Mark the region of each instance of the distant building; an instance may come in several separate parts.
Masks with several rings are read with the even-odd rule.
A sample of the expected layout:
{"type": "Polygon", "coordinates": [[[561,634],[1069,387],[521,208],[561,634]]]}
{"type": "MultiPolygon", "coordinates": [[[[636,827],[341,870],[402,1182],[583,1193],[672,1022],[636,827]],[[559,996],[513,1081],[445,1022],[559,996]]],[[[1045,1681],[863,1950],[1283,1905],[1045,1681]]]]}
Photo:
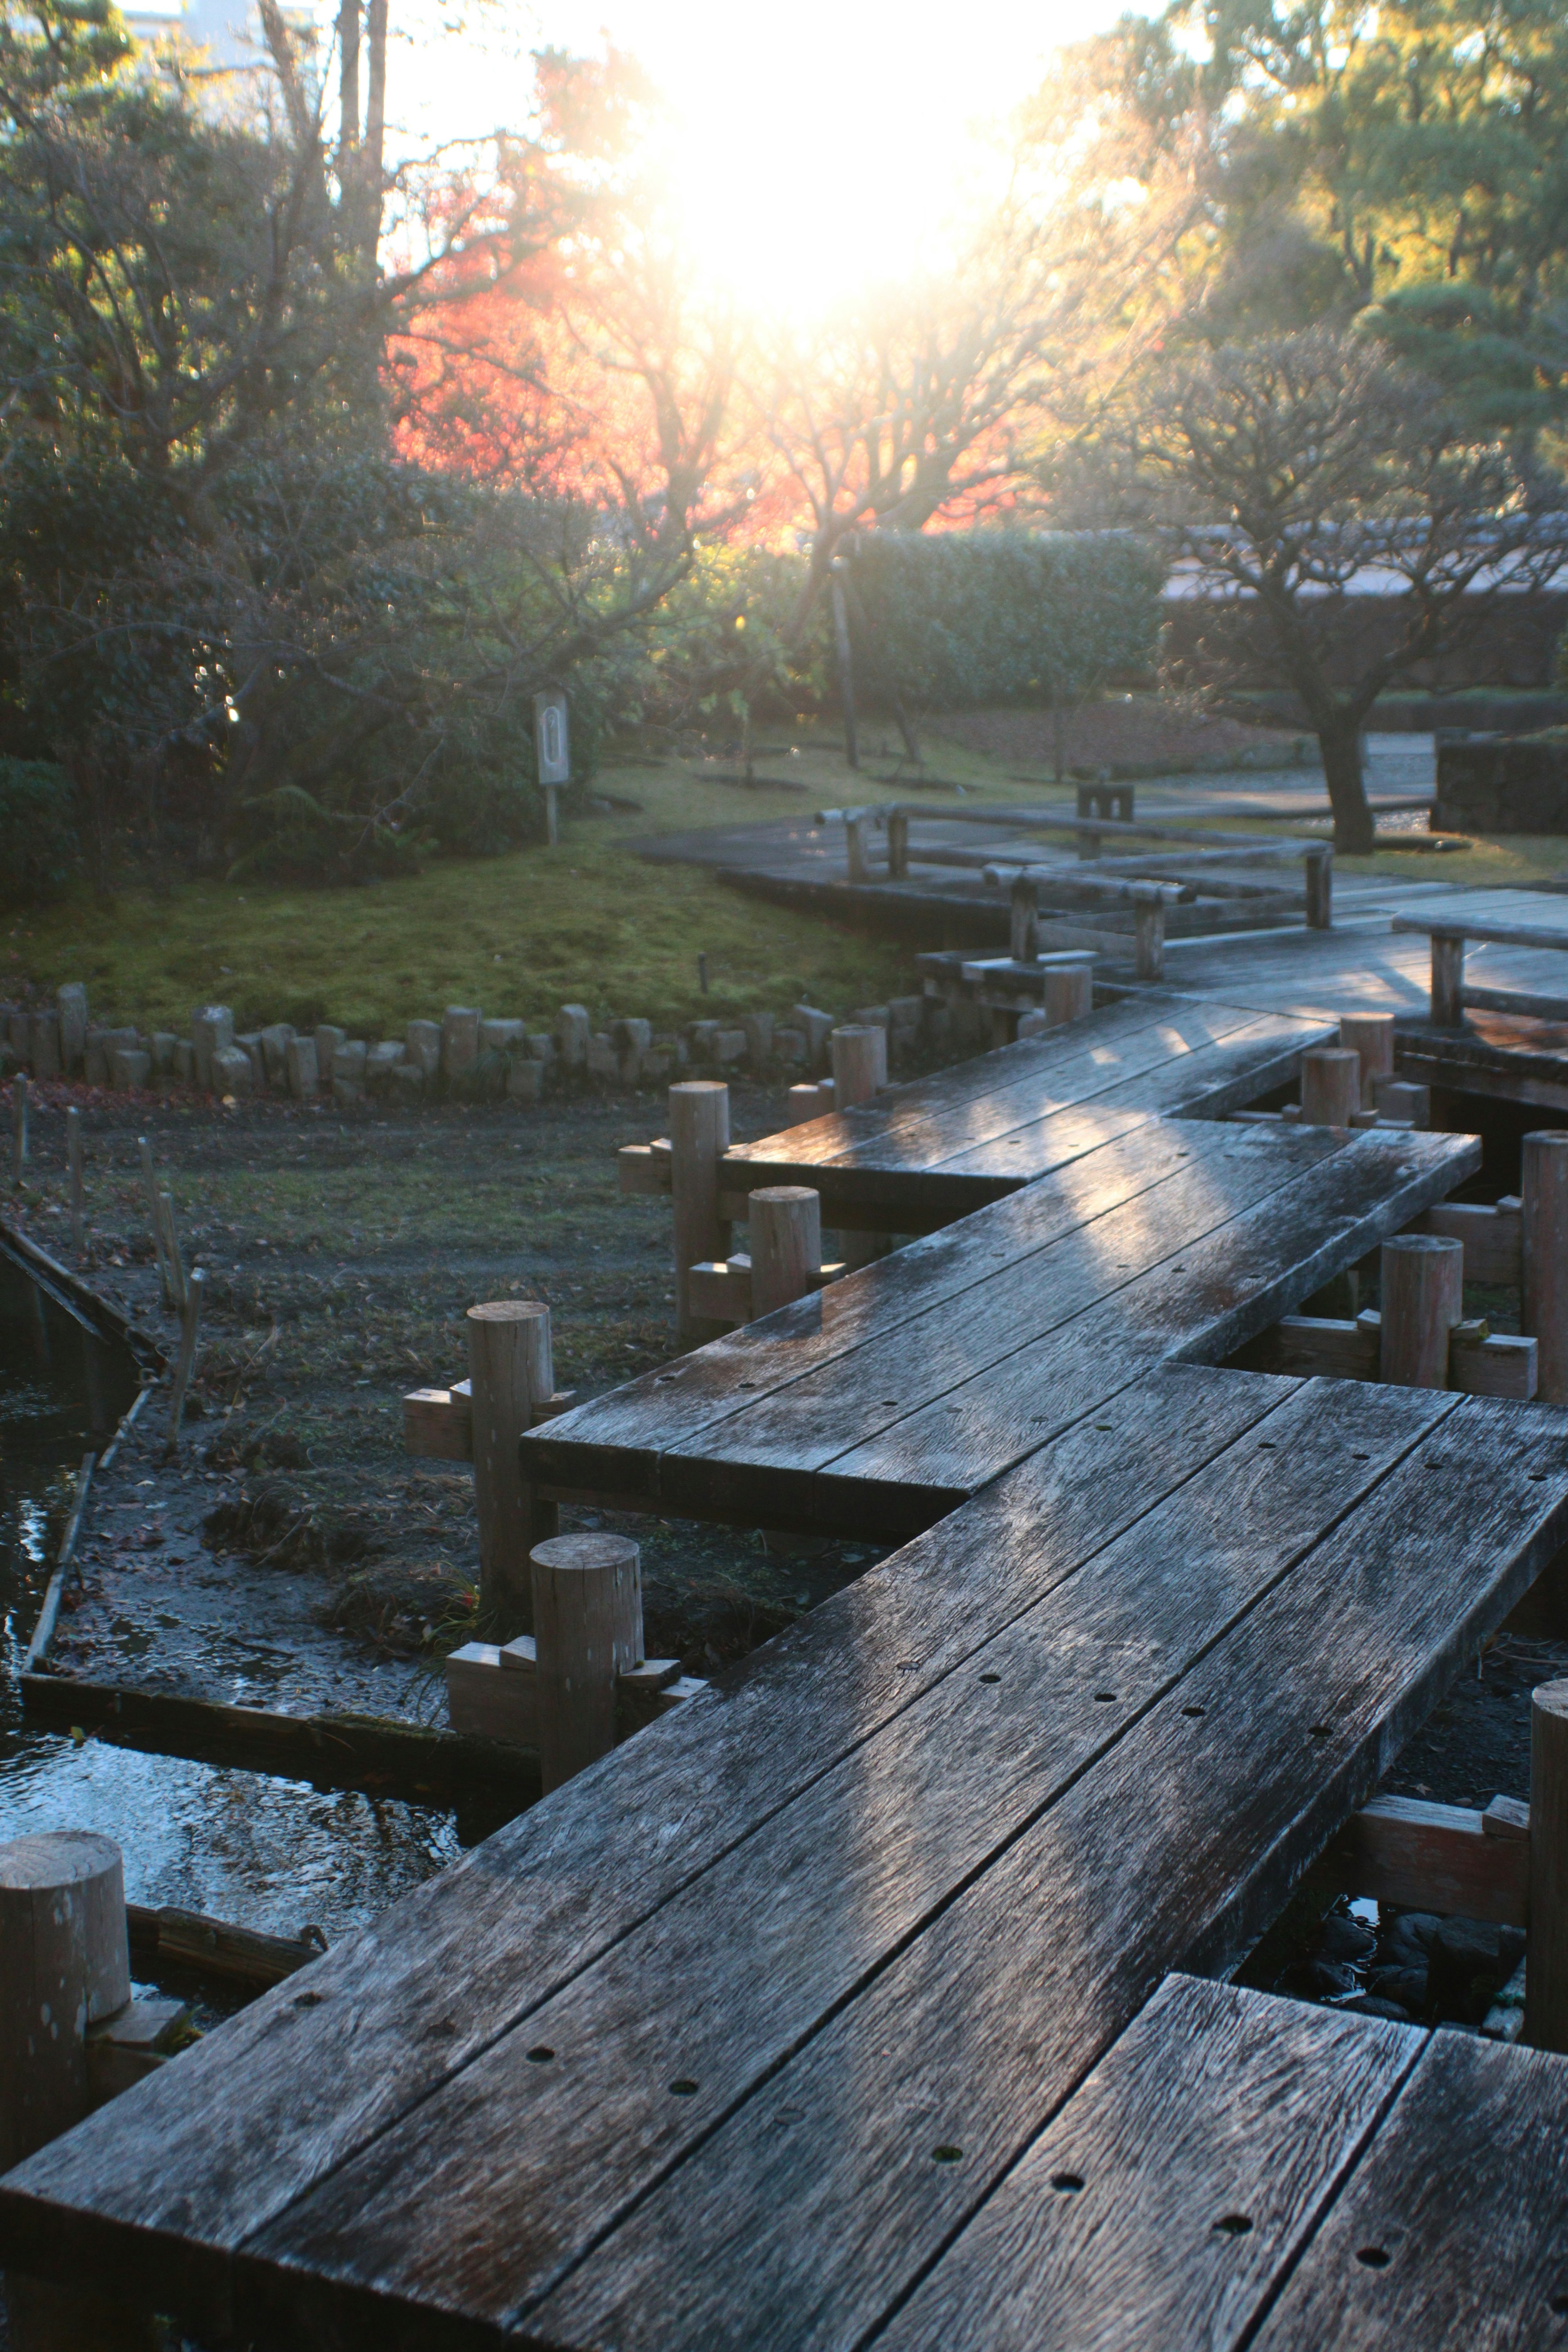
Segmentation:
{"type": "MultiPolygon", "coordinates": [[[[161,64],[175,68],[204,110],[214,114],[247,113],[268,100],[277,80],[263,37],[258,9],[248,0],[187,0],[184,5],[122,7],[121,14],[144,70],[156,71],[161,64]]],[[[285,3],[282,13],[305,58],[313,57],[318,42],[318,26],[310,8],[285,3]]]]}

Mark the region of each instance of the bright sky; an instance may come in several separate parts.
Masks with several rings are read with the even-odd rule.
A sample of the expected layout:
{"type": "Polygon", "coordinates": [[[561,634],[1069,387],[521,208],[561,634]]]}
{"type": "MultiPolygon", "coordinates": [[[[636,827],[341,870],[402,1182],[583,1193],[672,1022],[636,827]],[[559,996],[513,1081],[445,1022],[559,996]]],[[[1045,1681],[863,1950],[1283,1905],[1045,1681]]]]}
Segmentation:
{"type": "Polygon", "coordinates": [[[1119,0],[911,1],[900,9],[858,0],[795,0],[788,9],[719,0],[531,0],[531,5],[498,7],[479,37],[436,31],[400,46],[390,63],[392,112],[416,135],[484,133],[525,113],[529,52],[545,45],[592,53],[606,40],[637,56],[672,99],[679,120],[673,165],[696,251],[759,307],[793,306],[838,293],[934,240],[957,193],[975,174],[995,168],[973,129],[1005,114],[1043,80],[1052,48],[1114,21],[1119,0]]]}

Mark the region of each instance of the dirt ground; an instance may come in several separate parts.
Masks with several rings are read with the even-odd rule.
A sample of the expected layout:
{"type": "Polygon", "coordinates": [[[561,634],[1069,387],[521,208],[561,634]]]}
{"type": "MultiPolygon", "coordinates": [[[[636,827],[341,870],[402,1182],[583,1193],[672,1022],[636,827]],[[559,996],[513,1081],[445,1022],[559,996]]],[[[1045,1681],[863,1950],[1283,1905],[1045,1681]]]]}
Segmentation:
{"type": "MultiPolygon", "coordinates": [[[[204,1269],[203,1347],[177,1462],[163,1461],[165,1408],[161,1398],[96,1500],[84,1551],[85,1592],[56,1641],[57,1664],[78,1674],[241,1703],[355,1707],[428,1721],[442,1717],[439,1657],[479,1629],[473,1478],[465,1466],[411,1458],[401,1448],[401,1394],[466,1373],[465,1309],[483,1298],[537,1297],[552,1306],[556,1385],[590,1396],[677,1354],[668,1206],[619,1194],[615,1148],[662,1129],[663,1099],[655,1095],[574,1096],[530,1108],[454,1106],[384,1119],[269,1100],[226,1111],[191,1099],[136,1097],[59,1087],[37,1089],[26,1225],[67,1263],[63,1109],[83,1107],[92,1243],[80,1270],[174,1354],[176,1324],[161,1307],[136,1151],[142,1133],[174,1196],[185,1255],[204,1269]]],[[[836,1542],[778,1555],[758,1532],[640,1518],[648,1648],[702,1675],[745,1653],[881,1555],[866,1546],[836,1542]]],[[[737,1140],[783,1124],[784,1093],[740,1083],[731,1092],[737,1140]]],[[[566,1527],[623,1522],[568,1512],[566,1527]]]]}
{"type": "MultiPolygon", "coordinates": [[[[1161,770],[1222,769],[1243,759],[1258,761],[1272,745],[1283,764],[1290,764],[1300,733],[1259,727],[1229,719],[1184,711],[1150,696],[1115,696],[1064,713],[1062,719],[1063,757],[1067,767],[1161,770]]],[[[998,709],[962,714],[928,722],[930,732],[969,751],[1034,768],[1052,768],[1056,754],[1056,720],[1049,709],[998,709]]]]}

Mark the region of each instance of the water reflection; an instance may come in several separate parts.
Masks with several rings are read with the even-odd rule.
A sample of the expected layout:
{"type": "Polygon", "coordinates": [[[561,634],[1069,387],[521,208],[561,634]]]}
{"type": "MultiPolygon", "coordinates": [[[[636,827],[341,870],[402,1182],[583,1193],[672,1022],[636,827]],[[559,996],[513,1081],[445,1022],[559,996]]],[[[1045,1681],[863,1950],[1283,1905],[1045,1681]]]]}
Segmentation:
{"type": "Polygon", "coordinates": [[[137,1390],[137,1371],[126,1353],[96,1341],[10,1264],[0,1258],[0,1602],[5,1654],[0,1686],[0,1838],[67,1826],[103,1832],[121,1845],[129,1900],[198,1910],[268,1932],[289,1934],[312,1922],[334,1940],[458,1857],[459,1831],[450,1812],[132,1750],[26,1727],[14,1680],[35,1622],[83,1454],[101,1449],[137,1390]]]}

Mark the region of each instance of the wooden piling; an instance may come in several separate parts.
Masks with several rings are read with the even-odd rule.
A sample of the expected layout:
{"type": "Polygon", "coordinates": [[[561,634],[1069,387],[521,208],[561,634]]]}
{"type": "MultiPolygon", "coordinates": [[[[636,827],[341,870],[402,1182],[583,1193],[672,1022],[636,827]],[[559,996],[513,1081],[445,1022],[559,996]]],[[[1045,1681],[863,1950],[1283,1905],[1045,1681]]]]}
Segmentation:
{"type": "Polygon", "coordinates": [[[835,1109],[843,1110],[872,1098],[887,1083],[887,1033],[878,1024],[850,1024],[836,1027],[830,1039],[835,1109]]]}
{"type": "Polygon", "coordinates": [[[639,1664],[643,1649],[639,1547],[629,1539],[610,1534],[583,1533],[552,1538],[532,1547],[531,1564],[540,1750],[543,1789],[547,1793],[610,1750],[616,1740],[616,1676],[639,1664]]]}
{"type": "Polygon", "coordinates": [[[729,1255],[730,1226],[718,1213],[719,1161],[730,1145],[729,1086],[718,1080],[680,1081],[669,1088],[668,1102],[678,1328],[682,1339],[700,1341],[718,1337],[726,1327],[710,1318],[694,1316],[690,1307],[689,1270],[694,1264],[717,1261],[729,1255]]]}
{"type": "Polygon", "coordinates": [[[1045,1023],[1048,1029],[1085,1016],[1092,1010],[1093,980],[1091,964],[1086,964],[1047,968],[1044,985],[1045,1023]]]}
{"type": "Polygon", "coordinates": [[[160,1190],[157,1196],[157,1209],[163,1256],[167,1268],[170,1294],[169,1302],[176,1312],[184,1314],[189,1295],[189,1286],[180,1250],[174,1202],[171,1192],[166,1187],[160,1190]]]}
{"type": "Polygon", "coordinates": [[[1463,1244],[1456,1239],[1405,1234],[1384,1243],[1381,1255],[1381,1381],[1411,1388],[1445,1389],[1448,1384],[1449,1334],[1463,1313],[1463,1244]]]}
{"type": "Polygon", "coordinates": [[[1521,1202],[1522,1330],[1538,1340],[1538,1396],[1552,1404],[1568,1402],[1568,1130],[1527,1133],[1521,1144],[1521,1202]]]}
{"type": "Polygon", "coordinates": [[[520,1441],[535,1419],[538,1407],[554,1394],[550,1307],[534,1301],[509,1300],[475,1305],[467,1313],[475,1495],[479,1535],[481,1610],[486,1622],[505,1626],[508,1632],[527,1629],[531,1594],[530,1552],[545,1530],[536,1525],[532,1497],[521,1475],[520,1441]]]}
{"type": "Polygon", "coordinates": [[[906,880],[909,871],[909,817],[906,812],[895,810],[889,814],[887,829],[888,841],[889,879],[906,880]]]}
{"type": "Polygon", "coordinates": [[[1332,852],[1328,844],[1308,849],[1304,860],[1305,920],[1308,928],[1325,929],[1331,928],[1332,852]]]}
{"type": "Polygon", "coordinates": [[[1370,1109],[1375,1108],[1377,1081],[1393,1076],[1395,1024],[1393,1013],[1375,1013],[1342,1015],[1339,1025],[1341,1047],[1356,1052],[1361,1065],[1360,1108],[1370,1109]]]}
{"type": "Polygon", "coordinates": [[[171,1396],[167,1446],[171,1452],[177,1448],[186,1395],[194,1367],[199,1328],[204,1276],[199,1266],[190,1275],[182,1317],[182,1331],[171,1396]]]}
{"type": "Polygon", "coordinates": [[[797,1185],[755,1189],[749,1197],[752,1280],[752,1317],[758,1318],[791,1302],[816,1286],[822,1263],[821,1197],[816,1190],[797,1185]]]}
{"type": "Polygon", "coordinates": [[[825,1106],[818,1083],[814,1081],[796,1084],[788,1088],[786,1125],[792,1126],[814,1120],[824,1114],[825,1106]]]}
{"type": "Polygon", "coordinates": [[[1362,1074],[1360,1056],[1355,1051],[1342,1047],[1323,1047],[1304,1051],[1301,1060],[1300,1087],[1300,1119],[1302,1124],[1348,1128],[1353,1112],[1361,1107],[1362,1074]]]}
{"type": "Polygon", "coordinates": [[[861,814],[856,814],[846,817],[847,867],[847,880],[853,884],[864,884],[870,879],[866,849],[866,818],[861,814]]]}
{"type": "Polygon", "coordinates": [[[1464,1020],[1462,995],[1465,953],[1464,938],[1433,932],[1431,939],[1430,1019],[1435,1027],[1462,1028],[1464,1020]]]}
{"type": "Polygon", "coordinates": [[[1157,886],[1134,886],[1134,953],[1135,977],[1142,982],[1158,982],[1163,975],[1165,908],[1163,897],[1157,886]]]}
{"type": "Polygon", "coordinates": [[[79,1259],[85,1253],[85,1187],[80,1109],[73,1107],[67,1111],[67,1138],[70,1225],[73,1254],[79,1259]]]}
{"type": "Polygon", "coordinates": [[[1035,962],[1038,953],[1038,899],[1037,886],[1032,875],[1026,871],[1016,875],[1010,888],[1010,954],[1015,962],[1035,962]]]}
{"type": "Polygon", "coordinates": [[[1531,1781],[1529,1823],[1529,1946],[1526,1969],[1524,2041],[1534,2048],[1568,2053],[1568,1680],[1536,1686],[1531,1695],[1531,1781]]]}
{"type": "Polygon", "coordinates": [[[163,1302],[165,1307],[177,1307],[178,1303],[167,1259],[158,1184],[149,1139],[143,1136],[138,1138],[138,1153],[152,1234],[163,1302]]]}
{"type": "Polygon", "coordinates": [[[28,1081],[25,1073],[17,1071],[12,1079],[13,1142],[13,1186],[19,1190],[23,1184],[28,1147],[28,1081]]]}
{"type": "Polygon", "coordinates": [[[65,1831],[22,1836],[0,1846],[0,2168],[8,2168],[81,2119],[89,2104],[85,2030],[128,2003],[131,1994],[122,1864],[113,1842],[91,1832],[65,1831]]]}

